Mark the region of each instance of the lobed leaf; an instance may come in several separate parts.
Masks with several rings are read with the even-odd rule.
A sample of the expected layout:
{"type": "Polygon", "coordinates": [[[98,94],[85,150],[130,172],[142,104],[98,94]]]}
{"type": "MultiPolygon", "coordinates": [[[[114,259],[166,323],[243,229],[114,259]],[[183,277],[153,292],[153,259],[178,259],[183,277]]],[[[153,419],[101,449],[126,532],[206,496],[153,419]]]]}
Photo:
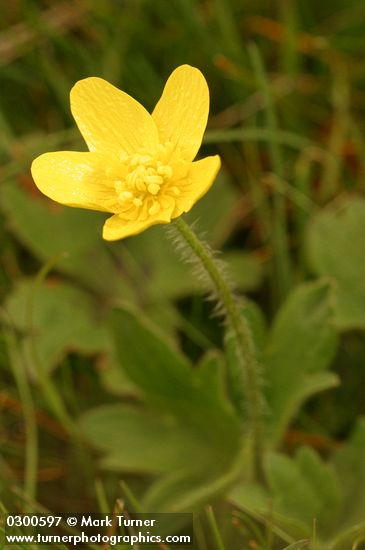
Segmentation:
{"type": "Polygon", "coordinates": [[[317,520],[317,529],[319,538],[323,541],[336,530],[336,524],[342,501],[341,489],[335,472],[332,466],[323,462],[319,455],[313,449],[304,447],[292,458],[277,452],[269,452],[264,463],[268,482],[268,489],[255,485],[251,486],[237,485],[230,494],[230,499],[238,506],[252,515],[258,515],[272,521],[276,527],[284,531],[295,539],[304,537],[310,538],[313,527],[313,521],[317,520]]]}
{"type": "Polygon", "coordinates": [[[267,346],[264,351],[263,359],[267,398],[269,408],[268,435],[271,444],[277,445],[290,422],[304,401],[316,393],[335,386],[338,382],[336,375],[325,372],[334,356],[337,346],[337,336],[333,321],[332,296],[332,287],[325,281],[319,281],[314,283],[300,286],[292,292],[277,315],[268,338],[267,346]]]}
{"type": "Polygon", "coordinates": [[[149,509],[167,509],[171,510],[190,509],[200,502],[205,501],[222,490],[238,473],[237,458],[242,447],[239,421],[225,395],[221,356],[217,353],[208,353],[195,369],[164,335],[129,307],[124,306],[114,311],[110,321],[118,358],[127,375],[140,392],[147,406],[141,409],[138,405],[126,412],[125,406],[91,411],[81,421],[85,434],[96,447],[107,453],[101,464],[108,469],[129,470],[133,468],[150,473],[162,474],[151,487],[145,498],[145,507],[149,509]]]}

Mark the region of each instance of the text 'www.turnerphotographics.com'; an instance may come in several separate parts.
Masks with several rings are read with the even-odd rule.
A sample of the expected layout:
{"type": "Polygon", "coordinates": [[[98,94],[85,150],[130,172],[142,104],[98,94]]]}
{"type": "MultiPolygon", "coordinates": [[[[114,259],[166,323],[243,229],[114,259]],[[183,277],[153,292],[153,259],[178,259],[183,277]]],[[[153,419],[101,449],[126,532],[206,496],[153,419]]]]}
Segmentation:
{"type": "Polygon", "coordinates": [[[138,514],[120,513],[118,514],[66,514],[52,515],[30,514],[6,514],[2,520],[4,531],[4,543],[10,545],[55,544],[60,543],[75,546],[82,544],[99,544],[104,543],[111,545],[123,544],[130,545],[146,544],[193,545],[193,514],[150,514],[144,513],[138,514]]]}

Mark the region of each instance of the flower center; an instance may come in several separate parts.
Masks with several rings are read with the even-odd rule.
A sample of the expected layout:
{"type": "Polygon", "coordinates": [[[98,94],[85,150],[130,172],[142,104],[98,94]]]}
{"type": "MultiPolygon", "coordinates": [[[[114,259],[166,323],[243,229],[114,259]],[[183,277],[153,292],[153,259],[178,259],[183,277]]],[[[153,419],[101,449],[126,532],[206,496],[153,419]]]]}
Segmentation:
{"type": "Polygon", "coordinates": [[[175,199],[180,193],[179,188],[172,184],[178,174],[171,165],[171,144],[157,146],[155,151],[141,151],[131,156],[121,157],[122,164],[118,168],[119,179],[114,179],[114,186],[117,196],[118,214],[126,219],[145,219],[149,216],[158,214],[162,210],[174,207],[175,199]]]}

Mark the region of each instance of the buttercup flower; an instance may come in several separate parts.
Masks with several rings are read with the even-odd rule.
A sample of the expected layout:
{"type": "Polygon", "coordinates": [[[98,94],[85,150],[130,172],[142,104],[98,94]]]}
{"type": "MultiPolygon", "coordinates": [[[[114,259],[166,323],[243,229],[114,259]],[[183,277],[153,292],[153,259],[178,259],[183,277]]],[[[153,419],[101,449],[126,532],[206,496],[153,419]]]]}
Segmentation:
{"type": "Polygon", "coordinates": [[[103,237],[107,240],[117,240],[136,234],[155,224],[166,223],[186,212],[208,191],[220,167],[220,158],[216,155],[193,162],[201,144],[207,121],[209,106],[209,91],[205,78],[199,70],[187,65],[179,66],[170,76],[151,116],[136,100],[101,78],[91,77],[77,82],[71,91],[71,110],[90,152],[54,152],[41,155],[32,163],[32,175],[37,186],[46,195],[57,202],[70,206],[113,213],[103,226],[103,237]]]}

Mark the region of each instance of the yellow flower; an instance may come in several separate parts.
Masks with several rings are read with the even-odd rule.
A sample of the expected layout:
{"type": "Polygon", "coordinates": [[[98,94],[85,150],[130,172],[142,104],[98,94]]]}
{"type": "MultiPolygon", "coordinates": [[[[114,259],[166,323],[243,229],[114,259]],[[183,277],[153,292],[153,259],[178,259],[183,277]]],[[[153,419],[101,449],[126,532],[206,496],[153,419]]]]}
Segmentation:
{"type": "Polygon", "coordinates": [[[107,240],[117,240],[136,234],[155,224],[166,223],[186,212],[207,192],[213,182],[220,167],[220,158],[216,155],[193,162],[201,144],[207,121],[209,106],[209,90],[204,77],[199,70],[187,65],[179,66],[170,76],[160,99],[151,115],[134,99],[101,78],[91,77],[77,82],[71,91],[71,110],[90,152],[54,152],[41,155],[32,163],[32,175],[37,186],[46,196],[65,205],[113,213],[104,224],[103,237],[107,240]]]}

